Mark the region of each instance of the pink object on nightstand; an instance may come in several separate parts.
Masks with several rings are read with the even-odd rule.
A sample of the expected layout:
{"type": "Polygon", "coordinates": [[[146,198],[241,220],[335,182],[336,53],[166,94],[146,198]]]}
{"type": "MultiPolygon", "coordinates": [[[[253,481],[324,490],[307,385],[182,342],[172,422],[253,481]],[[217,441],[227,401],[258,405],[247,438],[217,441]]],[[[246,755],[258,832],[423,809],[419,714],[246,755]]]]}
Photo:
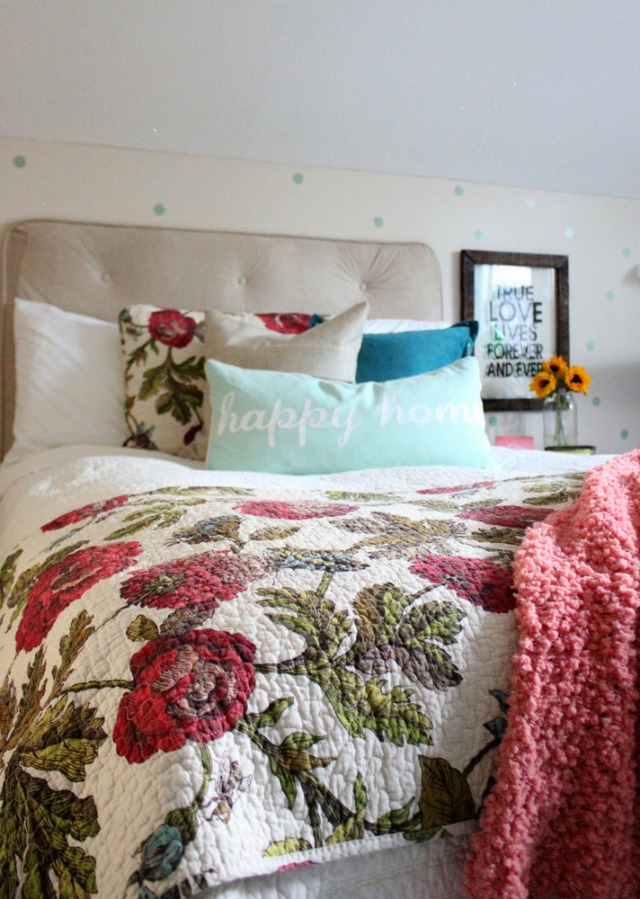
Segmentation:
{"type": "Polygon", "coordinates": [[[534,449],[534,438],[531,436],[509,435],[511,436],[497,436],[495,439],[495,445],[498,446],[521,449],[534,449]]]}

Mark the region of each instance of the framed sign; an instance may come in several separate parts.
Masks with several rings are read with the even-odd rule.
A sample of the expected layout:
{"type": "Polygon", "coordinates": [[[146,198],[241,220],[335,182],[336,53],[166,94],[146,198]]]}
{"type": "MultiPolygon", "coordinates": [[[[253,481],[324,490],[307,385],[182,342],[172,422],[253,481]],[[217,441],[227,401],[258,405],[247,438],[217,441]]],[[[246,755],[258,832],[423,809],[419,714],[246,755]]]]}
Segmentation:
{"type": "Polygon", "coordinates": [[[541,408],[542,402],[529,391],[529,383],[539,369],[542,361],[556,354],[569,357],[569,294],[568,256],[461,250],[461,275],[462,319],[476,319],[480,324],[474,353],[479,362],[483,389],[483,402],[486,411],[530,411],[541,408]]]}

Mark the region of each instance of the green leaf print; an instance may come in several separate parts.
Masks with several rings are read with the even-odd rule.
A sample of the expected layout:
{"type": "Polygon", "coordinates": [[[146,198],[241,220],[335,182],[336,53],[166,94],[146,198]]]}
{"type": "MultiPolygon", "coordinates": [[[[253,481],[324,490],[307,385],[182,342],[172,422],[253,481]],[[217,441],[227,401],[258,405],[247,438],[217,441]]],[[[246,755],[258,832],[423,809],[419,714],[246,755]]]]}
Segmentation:
{"type": "Polygon", "coordinates": [[[368,518],[349,518],[336,523],[338,527],[353,532],[363,532],[372,535],[359,541],[351,547],[352,551],[364,548],[368,549],[372,555],[385,555],[385,557],[406,557],[417,553],[428,546],[432,550],[437,544],[464,533],[465,527],[460,521],[445,519],[430,519],[418,520],[392,513],[374,510],[368,518]]]}
{"type": "Polygon", "coordinates": [[[368,802],[367,791],[363,781],[362,776],[358,773],[354,785],[353,792],[355,813],[347,818],[347,820],[336,826],[332,834],[325,842],[329,845],[360,839],[364,836],[364,829],[365,815],[368,802]]]}
{"type": "Polygon", "coordinates": [[[169,372],[171,371],[172,363],[169,353],[166,359],[158,366],[146,369],[144,373],[141,387],[139,393],[139,399],[145,400],[154,395],[158,394],[164,385],[169,372]]]}
{"type": "Polygon", "coordinates": [[[15,578],[16,568],[16,563],[22,553],[22,549],[18,549],[8,556],[0,569],[0,609],[4,604],[5,600],[9,598],[11,586],[15,578]]]}
{"type": "Polygon", "coordinates": [[[353,694],[354,704],[346,710],[351,727],[348,732],[353,733],[355,728],[360,736],[365,728],[375,733],[381,741],[385,737],[397,746],[406,742],[413,745],[431,745],[431,722],[418,705],[409,701],[412,694],[411,690],[397,687],[384,691],[386,684],[383,679],[372,678],[363,683],[364,695],[358,691],[353,694]]]}
{"type": "Polygon", "coordinates": [[[17,709],[17,698],[14,684],[7,678],[0,690],[0,739],[5,739],[9,734],[17,709]]]}
{"type": "Polygon", "coordinates": [[[274,591],[265,588],[258,592],[266,598],[260,604],[274,609],[281,608],[288,610],[291,614],[273,613],[270,618],[303,638],[311,650],[321,652],[326,656],[332,657],[336,654],[343,641],[351,632],[351,623],[345,610],[337,611],[332,601],[314,592],[299,592],[286,588],[274,591]]]}
{"type": "Polygon", "coordinates": [[[246,713],[244,718],[256,728],[272,727],[276,725],[286,710],[292,706],[294,702],[293,697],[285,697],[271,702],[266,709],[258,713],[246,713]]]}
{"type": "Polygon", "coordinates": [[[103,720],[90,706],[75,705],[63,697],[53,706],[48,708],[32,726],[20,745],[19,756],[22,764],[28,767],[48,771],[55,770],[59,771],[72,782],[82,782],[85,778],[85,768],[95,760],[100,746],[107,736],[102,728],[103,720]]]}
{"type": "Polygon", "coordinates": [[[17,715],[7,742],[7,748],[14,748],[18,743],[40,711],[42,700],[46,691],[44,653],[42,646],[37,652],[32,662],[27,667],[27,680],[22,687],[22,693],[18,707],[17,715]]]}
{"type": "Polygon", "coordinates": [[[126,633],[128,639],[134,642],[146,642],[157,638],[159,634],[159,628],[155,621],[143,615],[139,615],[127,626],[126,633]]]}
{"type": "Polygon", "coordinates": [[[60,660],[60,665],[52,669],[52,674],[54,681],[53,696],[57,695],[62,686],[73,670],[73,665],[88,639],[96,631],[91,622],[93,618],[83,609],[73,620],[70,626],[69,634],[62,637],[59,644],[60,660]]]}
{"type": "Polygon", "coordinates": [[[434,828],[476,818],[475,804],[467,780],[461,772],[451,766],[445,758],[431,758],[419,756],[422,779],[422,786],[419,801],[419,806],[422,818],[422,829],[427,832],[434,828]]]}
{"type": "Polygon", "coordinates": [[[193,411],[199,409],[203,401],[203,392],[196,387],[179,382],[169,377],[167,383],[168,390],[156,399],[156,409],[160,415],[169,413],[178,421],[185,426],[191,419],[193,411]]]}
{"type": "Polygon", "coordinates": [[[558,477],[557,481],[550,481],[546,477],[532,478],[525,481],[524,492],[531,495],[523,499],[523,505],[542,506],[548,506],[565,504],[575,501],[580,495],[584,478],[584,472],[577,472],[564,475],[558,477]]]}
{"type": "MultiPolygon", "coordinates": [[[[274,666],[257,666],[256,670],[271,671],[306,676],[320,687],[333,708],[340,722],[351,736],[363,736],[365,729],[374,732],[380,740],[386,738],[397,745],[402,745],[405,740],[411,744],[430,743],[431,722],[418,705],[410,701],[412,691],[398,688],[384,689],[388,686],[382,677],[363,678],[358,670],[353,670],[355,655],[350,649],[340,656],[339,651],[353,634],[353,623],[345,610],[336,611],[334,603],[325,596],[310,592],[298,592],[285,588],[274,591],[265,588],[259,592],[265,597],[260,604],[274,609],[285,608],[289,613],[272,612],[271,619],[302,637],[307,647],[299,656],[274,666]]],[[[389,666],[383,666],[380,671],[366,673],[385,674],[389,666]]]]}
{"type": "Polygon", "coordinates": [[[169,499],[151,504],[146,504],[125,516],[123,520],[123,525],[107,536],[106,540],[113,541],[130,536],[151,527],[165,529],[173,526],[185,515],[190,506],[198,505],[207,501],[200,498],[195,498],[188,500],[177,500],[169,499]]]}
{"type": "Polygon", "coordinates": [[[328,490],[324,492],[328,499],[337,501],[356,502],[364,503],[369,502],[392,502],[398,499],[398,495],[391,493],[361,492],[333,490],[328,490]]]}
{"type": "Polygon", "coordinates": [[[7,890],[6,897],[17,895],[18,890],[17,861],[22,859],[25,879],[21,894],[36,899],[58,896],[70,899],[83,899],[96,892],[95,861],[79,847],[70,845],[66,840],[82,841],[98,834],[97,814],[93,798],[79,799],[68,790],[54,791],[45,780],[32,776],[12,760],[6,770],[0,818],[0,881],[7,890]],[[59,885],[57,891],[53,886],[51,872],[58,878],[59,885]]]}
{"type": "Polygon", "coordinates": [[[292,526],[280,525],[279,526],[263,528],[251,534],[250,540],[263,541],[284,539],[294,535],[300,528],[296,526],[292,526]]]}
{"type": "Polygon", "coordinates": [[[57,789],[45,780],[34,775],[34,771],[55,772],[71,783],[84,782],[87,767],[95,761],[100,747],[107,737],[97,711],[88,705],[75,704],[68,696],[61,695],[78,656],[94,629],[89,615],[83,610],[71,623],[69,631],[59,642],[60,663],[52,669],[51,686],[48,693],[43,646],[35,652],[28,666],[19,701],[13,683],[7,678],[0,692],[0,753],[13,752],[4,770],[4,781],[0,798],[0,898],[20,896],[82,899],[96,892],[95,860],[74,843],[97,835],[99,828],[96,807],[92,797],[80,798],[68,789],[57,789]]]}
{"type": "Polygon", "coordinates": [[[277,857],[311,849],[312,845],[307,840],[300,838],[287,838],[283,840],[272,842],[263,853],[264,857],[277,857]]]}
{"type": "Polygon", "coordinates": [[[361,590],[353,603],[357,617],[358,635],[349,654],[358,670],[371,674],[381,674],[387,671],[392,660],[409,676],[429,689],[445,689],[460,683],[462,678],[443,645],[454,644],[462,628],[461,621],[466,615],[451,601],[426,601],[414,605],[416,597],[403,591],[389,582],[361,590]]]}
{"type": "Polygon", "coordinates": [[[392,833],[401,830],[409,821],[411,809],[415,800],[412,797],[406,805],[396,810],[392,810],[386,814],[382,815],[375,824],[375,833],[378,834],[392,833]]]}

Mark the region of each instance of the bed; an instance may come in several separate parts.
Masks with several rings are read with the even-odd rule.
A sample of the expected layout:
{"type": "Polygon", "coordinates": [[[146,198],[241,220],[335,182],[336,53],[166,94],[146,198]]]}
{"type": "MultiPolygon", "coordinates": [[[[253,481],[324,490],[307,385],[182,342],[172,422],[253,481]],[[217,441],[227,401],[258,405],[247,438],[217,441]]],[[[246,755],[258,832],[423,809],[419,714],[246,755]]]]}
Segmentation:
{"type": "Polygon", "coordinates": [[[444,322],[439,263],[425,246],[31,220],[8,229],[3,256],[0,511],[0,895],[34,897],[336,897],[637,897],[637,737],[638,453],[610,459],[491,448],[485,436],[472,324],[444,322]]]}

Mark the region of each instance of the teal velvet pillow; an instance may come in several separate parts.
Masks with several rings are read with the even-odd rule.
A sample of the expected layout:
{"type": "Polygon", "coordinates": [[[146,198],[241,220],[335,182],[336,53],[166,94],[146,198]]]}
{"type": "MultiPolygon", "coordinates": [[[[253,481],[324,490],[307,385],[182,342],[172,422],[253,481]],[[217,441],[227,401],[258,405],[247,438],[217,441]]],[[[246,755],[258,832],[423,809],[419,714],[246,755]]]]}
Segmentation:
{"type": "Polygon", "coordinates": [[[485,431],[478,361],[470,355],[436,371],[387,383],[371,382],[356,384],[319,379],[302,374],[248,370],[209,359],[204,366],[212,400],[212,418],[206,464],[209,469],[258,471],[297,474],[313,474],[370,468],[440,464],[486,468],[492,465],[492,453],[485,431]]]}
{"type": "Polygon", "coordinates": [[[477,321],[467,319],[448,328],[432,330],[364,334],[357,361],[356,383],[371,381],[384,381],[413,376],[438,369],[472,353],[479,326],[477,321]]]}

